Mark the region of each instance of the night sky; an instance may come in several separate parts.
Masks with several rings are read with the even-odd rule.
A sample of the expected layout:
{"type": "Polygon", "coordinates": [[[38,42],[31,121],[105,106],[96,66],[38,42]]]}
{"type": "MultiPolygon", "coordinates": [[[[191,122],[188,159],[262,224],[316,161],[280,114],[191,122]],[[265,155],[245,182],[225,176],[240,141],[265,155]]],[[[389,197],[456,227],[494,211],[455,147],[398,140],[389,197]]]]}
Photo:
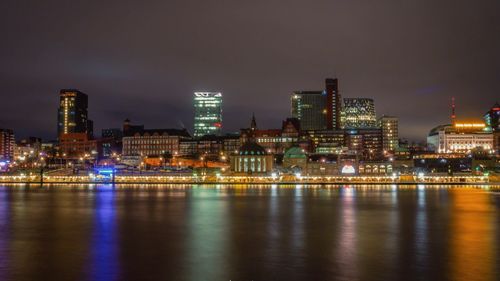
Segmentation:
{"type": "Polygon", "coordinates": [[[128,118],[149,128],[185,127],[192,131],[193,116],[192,95],[194,91],[222,91],[224,96],[223,121],[225,132],[249,126],[251,115],[255,111],[259,128],[279,128],[282,120],[290,115],[290,93],[295,90],[322,90],[325,77],[338,77],[340,90],[344,97],[369,97],[375,99],[377,113],[400,116],[400,135],[413,140],[423,140],[430,129],[439,124],[448,122],[450,97],[456,96],[458,117],[481,117],[500,97],[500,1],[423,0],[413,1],[389,0],[367,1],[260,0],[178,1],[101,1],[1,0],[0,5],[0,127],[13,128],[19,137],[31,135],[55,139],[59,88],[77,88],[89,95],[89,117],[94,120],[96,135],[104,127],[121,127],[123,119],[128,118]]]}

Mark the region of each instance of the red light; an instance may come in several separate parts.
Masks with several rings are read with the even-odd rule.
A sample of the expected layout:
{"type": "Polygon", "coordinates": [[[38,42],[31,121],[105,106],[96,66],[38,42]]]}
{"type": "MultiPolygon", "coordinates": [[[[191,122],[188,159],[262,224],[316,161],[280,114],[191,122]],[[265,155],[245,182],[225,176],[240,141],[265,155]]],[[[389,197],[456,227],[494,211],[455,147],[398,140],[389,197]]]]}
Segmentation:
{"type": "Polygon", "coordinates": [[[218,123],[215,123],[214,126],[220,128],[222,127],[222,125],[219,121],[218,123]]]}

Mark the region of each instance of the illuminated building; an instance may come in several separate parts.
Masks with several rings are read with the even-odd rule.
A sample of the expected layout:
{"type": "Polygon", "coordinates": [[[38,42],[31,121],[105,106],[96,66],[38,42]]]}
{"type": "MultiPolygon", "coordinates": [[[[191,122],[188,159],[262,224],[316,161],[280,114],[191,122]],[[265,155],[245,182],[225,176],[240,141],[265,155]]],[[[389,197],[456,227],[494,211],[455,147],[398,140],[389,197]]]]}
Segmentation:
{"type": "Polygon", "coordinates": [[[393,165],[389,162],[360,162],[358,166],[358,173],[361,175],[389,175],[393,173],[393,165]]]}
{"type": "Polygon", "coordinates": [[[187,131],[188,130],[182,129],[144,129],[139,131],[136,131],[131,135],[124,136],[122,140],[123,146],[122,151],[123,155],[134,156],[132,155],[149,156],[158,156],[166,154],[175,155],[180,151],[180,140],[192,138],[187,131]]]}
{"type": "Polygon", "coordinates": [[[338,79],[331,79],[329,78],[325,80],[325,90],[321,91],[296,91],[291,94],[291,116],[300,120],[301,129],[305,131],[312,130],[341,129],[341,112],[342,108],[341,99],[338,89],[338,79]]]}
{"type": "Polygon", "coordinates": [[[484,119],[487,126],[487,130],[491,131],[493,132],[494,142],[494,149],[497,155],[500,155],[500,105],[498,102],[485,114],[484,119]]]}
{"type": "Polygon", "coordinates": [[[221,131],[222,123],[222,93],[218,92],[194,92],[194,105],[195,109],[194,128],[194,137],[200,137],[206,135],[219,135],[221,131]]]}
{"type": "Polygon", "coordinates": [[[327,129],[333,130],[337,130],[341,129],[341,117],[342,107],[341,100],[342,102],[341,96],[338,89],[338,79],[327,78],[325,81],[325,90],[327,97],[327,129]]]}
{"type": "Polygon", "coordinates": [[[59,138],[62,134],[85,133],[91,138],[93,134],[93,122],[88,119],[88,96],[76,89],[62,89],[60,92],[60,100],[58,112],[58,134],[59,138]]]}
{"type": "Polygon", "coordinates": [[[288,169],[292,169],[297,168],[301,170],[305,170],[307,166],[308,159],[304,149],[301,148],[297,146],[293,146],[286,150],[283,157],[283,167],[288,169]]]}
{"type": "Polygon", "coordinates": [[[224,144],[224,138],[219,136],[211,135],[206,135],[196,139],[196,154],[201,156],[206,157],[211,160],[218,160],[223,152],[224,144]]]}
{"type": "Polygon", "coordinates": [[[202,156],[207,157],[211,160],[218,161],[226,161],[231,153],[233,153],[238,150],[241,145],[240,139],[240,135],[235,135],[227,134],[229,135],[220,136],[208,135],[193,139],[189,139],[181,140],[179,147],[179,151],[178,155],[182,157],[195,157],[202,156]]]}
{"type": "Polygon", "coordinates": [[[373,99],[365,98],[344,98],[343,117],[343,127],[347,129],[360,129],[373,128],[377,127],[377,122],[374,103],[373,99]]]}
{"type": "Polygon", "coordinates": [[[499,103],[495,103],[495,105],[484,115],[484,119],[488,130],[495,131],[500,131],[500,105],[499,103]]]}
{"type": "Polygon", "coordinates": [[[300,91],[298,92],[293,92],[291,98],[291,111],[292,117],[296,118],[300,120],[301,128],[306,131],[309,130],[323,130],[327,129],[327,99],[325,91],[300,91]]]}
{"type": "Polygon", "coordinates": [[[13,160],[15,151],[15,137],[13,131],[14,130],[4,129],[0,129],[0,160],[13,160]]]}
{"type": "Polygon", "coordinates": [[[181,140],[179,144],[179,149],[178,156],[183,157],[191,157],[198,156],[197,153],[198,153],[197,146],[198,143],[197,140],[191,139],[184,139],[186,140],[181,140]]]}
{"type": "Polygon", "coordinates": [[[107,129],[103,129],[101,135],[102,139],[101,144],[102,156],[105,157],[110,157],[114,155],[112,154],[121,154],[122,150],[122,143],[123,133],[121,129],[117,128],[111,128],[107,129]]]}
{"type": "Polygon", "coordinates": [[[98,145],[96,140],[90,139],[87,133],[67,133],[59,135],[59,147],[60,155],[67,159],[78,159],[82,157],[94,158],[97,157],[98,145]]]}
{"type": "Polygon", "coordinates": [[[383,150],[387,152],[390,151],[394,151],[398,147],[399,141],[399,137],[398,118],[391,116],[385,116],[385,115],[378,119],[378,125],[380,129],[381,127],[382,132],[382,136],[383,150]]]}
{"type": "Polygon", "coordinates": [[[314,131],[308,131],[304,133],[303,139],[310,140],[312,144],[312,148],[310,151],[320,154],[337,154],[341,153],[345,146],[345,130],[316,130],[314,131]]]}
{"type": "Polygon", "coordinates": [[[282,122],[282,129],[258,129],[255,119],[253,115],[251,123],[251,127],[247,129],[242,129],[240,135],[240,141],[242,144],[252,140],[263,147],[268,153],[279,154],[283,154],[285,150],[298,142],[300,133],[300,121],[296,118],[288,118],[282,122]]]}
{"type": "Polygon", "coordinates": [[[493,150],[493,134],[484,130],[485,128],[485,123],[469,121],[465,122],[455,121],[455,125],[443,125],[433,128],[430,132],[427,138],[427,141],[429,149],[437,153],[469,153],[472,149],[480,147],[486,150],[493,150]]]}
{"type": "Polygon", "coordinates": [[[344,131],[346,135],[345,139],[347,148],[351,151],[362,157],[362,159],[369,160],[375,160],[380,159],[383,155],[383,138],[381,129],[354,129],[344,131]]]}
{"type": "Polygon", "coordinates": [[[233,153],[230,158],[231,167],[231,171],[235,173],[256,174],[267,174],[273,170],[273,166],[274,160],[272,155],[266,152],[264,148],[258,144],[252,141],[248,141],[240,147],[237,153],[233,153]]]}
{"type": "Polygon", "coordinates": [[[19,141],[16,143],[15,152],[15,159],[24,158],[23,156],[34,156],[38,157],[42,151],[42,141],[40,138],[34,137],[29,137],[19,141]]]}

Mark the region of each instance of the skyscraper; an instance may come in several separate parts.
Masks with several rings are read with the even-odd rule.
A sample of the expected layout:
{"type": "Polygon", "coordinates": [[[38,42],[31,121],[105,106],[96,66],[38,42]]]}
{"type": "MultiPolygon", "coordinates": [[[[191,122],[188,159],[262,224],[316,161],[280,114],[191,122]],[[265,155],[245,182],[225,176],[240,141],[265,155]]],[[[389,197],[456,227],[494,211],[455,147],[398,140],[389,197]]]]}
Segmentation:
{"type": "Polygon", "coordinates": [[[60,102],[58,112],[58,138],[63,134],[84,133],[91,137],[93,134],[93,122],[88,119],[88,96],[76,89],[62,89],[60,92],[60,102]]]}
{"type": "Polygon", "coordinates": [[[333,129],[337,130],[341,129],[341,115],[342,107],[341,100],[342,102],[341,96],[338,90],[338,79],[327,78],[325,81],[325,90],[327,97],[327,129],[333,129]]]}
{"type": "Polygon", "coordinates": [[[341,110],[342,108],[340,95],[338,91],[338,79],[333,79],[329,78],[325,80],[325,90],[321,91],[299,91],[293,92],[291,97],[292,113],[292,117],[299,119],[303,130],[323,130],[327,129],[332,130],[337,130],[341,128],[341,110]]]}
{"type": "Polygon", "coordinates": [[[194,92],[194,105],[195,109],[194,128],[194,137],[200,137],[206,135],[220,135],[222,124],[222,93],[218,92],[194,92]]]}
{"type": "Polygon", "coordinates": [[[13,131],[8,129],[0,129],[0,160],[13,160],[14,156],[15,143],[15,139],[13,131]]]}
{"type": "Polygon", "coordinates": [[[325,91],[298,91],[292,93],[291,100],[291,111],[292,117],[299,119],[302,130],[323,130],[327,128],[327,99],[325,91]]]}
{"type": "Polygon", "coordinates": [[[495,103],[489,111],[484,115],[484,119],[488,130],[495,131],[500,131],[500,105],[499,103],[495,103]]]}
{"type": "Polygon", "coordinates": [[[343,123],[343,127],[349,129],[358,129],[373,128],[377,127],[377,123],[374,103],[373,99],[365,98],[344,98],[344,103],[343,112],[344,118],[343,123]]]}
{"type": "Polygon", "coordinates": [[[378,121],[380,127],[382,131],[382,135],[383,147],[384,151],[394,151],[394,149],[398,147],[399,143],[398,126],[398,118],[391,116],[387,116],[383,115],[378,121]]]}
{"type": "Polygon", "coordinates": [[[493,148],[494,152],[498,155],[500,155],[500,105],[497,101],[489,111],[485,114],[484,119],[487,126],[487,130],[491,130],[493,133],[494,141],[493,148]]]}

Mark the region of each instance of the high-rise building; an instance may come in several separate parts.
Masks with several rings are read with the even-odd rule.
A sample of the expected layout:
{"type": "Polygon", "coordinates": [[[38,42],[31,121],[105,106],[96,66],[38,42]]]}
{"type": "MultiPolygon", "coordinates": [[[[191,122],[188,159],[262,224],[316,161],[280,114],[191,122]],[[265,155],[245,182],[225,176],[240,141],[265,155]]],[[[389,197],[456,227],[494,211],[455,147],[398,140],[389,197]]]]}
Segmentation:
{"type": "Polygon", "coordinates": [[[341,112],[342,106],[341,101],[341,97],[338,90],[338,79],[333,79],[329,78],[325,80],[325,90],[321,91],[296,91],[291,94],[292,117],[296,118],[300,120],[302,130],[308,131],[309,130],[337,130],[341,128],[341,112]]]}
{"type": "Polygon", "coordinates": [[[222,93],[218,92],[194,92],[194,105],[195,109],[194,128],[194,137],[200,137],[206,135],[220,135],[222,124],[222,93]]]}
{"type": "Polygon", "coordinates": [[[498,102],[484,115],[484,119],[488,130],[495,131],[500,131],[500,105],[498,102]]]}
{"type": "Polygon", "coordinates": [[[345,130],[346,135],[345,140],[347,148],[351,151],[355,151],[357,155],[361,155],[363,159],[368,160],[376,160],[381,158],[383,154],[383,142],[382,129],[376,128],[369,129],[355,129],[345,130]]]}
{"type": "Polygon", "coordinates": [[[343,127],[349,129],[360,129],[373,128],[377,127],[377,123],[374,103],[373,99],[367,98],[344,98],[344,103],[343,112],[344,118],[343,123],[343,127]]]}
{"type": "Polygon", "coordinates": [[[299,119],[300,123],[301,129],[306,131],[311,130],[325,130],[327,127],[327,97],[325,91],[298,91],[292,93],[291,100],[291,111],[292,117],[299,119]]]}
{"type": "Polygon", "coordinates": [[[493,148],[494,152],[498,155],[500,155],[500,105],[498,102],[485,114],[484,119],[487,126],[487,130],[489,130],[493,132],[493,136],[494,140],[493,148]]]}
{"type": "Polygon", "coordinates": [[[341,115],[342,107],[341,100],[342,102],[341,96],[338,89],[338,79],[327,78],[325,81],[325,90],[327,97],[327,129],[333,129],[337,130],[341,129],[341,115]]]}
{"type": "Polygon", "coordinates": [[[0,160],[13,160],[14,156],[15,148],[15,139],[13,131],[8,129],[0,129],[0,160]]]}
{"type": "Polygon", "coordinates": [[[384,151],[394,151],[398,147],[399,139],[398,118],[391,116],[385,116],[385,115],[378,119],[378,124],[382,131],[383,147],[384,151]]]}
{"type": "Polygon", "coordinates": [[[93,134],[93,122],[88,119],[88,96],[76,89],[62,89],[60,92],[60,102],[58,112],[58,138],[63,134],[85,133],[91,138],[93,134]]]}

